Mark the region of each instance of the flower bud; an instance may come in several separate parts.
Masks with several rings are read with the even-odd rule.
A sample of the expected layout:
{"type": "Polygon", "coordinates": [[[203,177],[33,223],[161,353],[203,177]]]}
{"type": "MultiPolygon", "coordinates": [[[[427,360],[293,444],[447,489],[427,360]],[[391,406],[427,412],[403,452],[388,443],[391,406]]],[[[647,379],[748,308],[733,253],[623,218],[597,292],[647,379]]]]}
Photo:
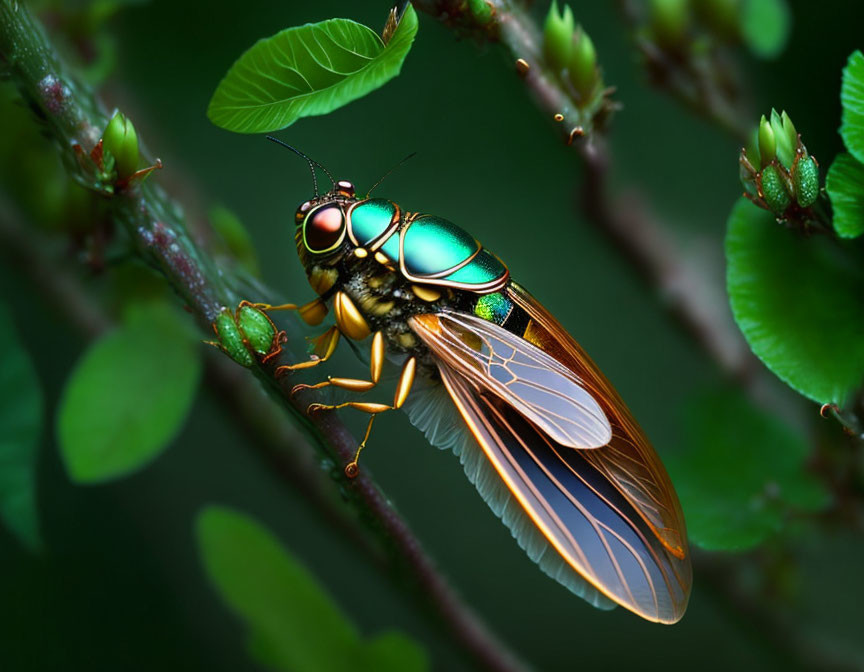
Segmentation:
{"type": "Polygon", "coordinates": [[[572,39],[572,48],[568,64],[568,69],[571,82],[584,100],[590,97],[594,90],[598,80],[597,62],[596,53],[592,40],[580,25],[576,27],[572,39]]]}
{"type": "Polygon", "coordinates": [[[801,207],[808,207],[815,203],[819,194],[819,170],[815,159],[809,156],[801,156],[795,163],[792,176],[796,199],[798,203],[801,207]]]}
{"type": "Polygon", "coordinates": [[[573,46],[574,20],[572,11],[568,5],[564,5],[563,13],[559,13],[557,0],[553,0],[544,25],[544,55],[549,64],[558,71],[562,70],[567,66],[573,46]]]}
{"type": "Polygon", "coordinates": [[[777,114],[776,110],[772,109],[771,114],[771,125],[774,135],[776,143],[776,152],[777,158],[780,162],[787,170],[791,169],[794,160],[796,155],[797,145],[797,131],[785,111],[780,115],[777,114]]]}
{"type": "Polygon", "coordinates": [[[660,46],[671,47],[678,46],[683,42],[689,19],[689,14],[688,0],[651,0],[650,7],[650,18],[651,28],[654,36],[660,46]]]}
{"type": "Polygon", "coordinates": [[[123,114],[116,112],[107,126],[102,137],[103,143],[103,150],[113,156],[118,176],[122,179],[128,178],[137,171],[139,160],[139,151],[137,135],[132,122],[123,114]]]}
{"type": "Polygon", "coordinates": [[[491,5],[485,0],[468,0],[468,7],[471,13],[479,25],[484,25],[490,22],[493,17],[493,11],[491,5]]]}
{"type": "Polygon", "coordinates": [[[776,215],[782,215],[791,203],[791,198],[786,187],[786,183],[778,168],[774,165],[769,165],[763,169],[760,179],[763,198],[769,209],[776,215]]]}
{"type": "Polygon", "coordinates": [[[762,167],[766,166],[776,157],[776,141],[774,131],[769,121],[762,114],[758,134],[758,146],[760,157],[760,162],[762,167]]]}

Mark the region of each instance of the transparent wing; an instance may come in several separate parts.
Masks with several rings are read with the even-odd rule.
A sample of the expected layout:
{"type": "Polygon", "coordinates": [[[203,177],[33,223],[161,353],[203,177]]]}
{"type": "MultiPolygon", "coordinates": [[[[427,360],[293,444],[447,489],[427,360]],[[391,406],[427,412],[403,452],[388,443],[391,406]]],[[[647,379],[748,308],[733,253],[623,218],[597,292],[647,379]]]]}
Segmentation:
{"type": "Polygon", "coordinates": [[[598,448],[607,444],[612,437],[611,425],[597,400],[587,391],[579,378],[553,358],[534,345],[495,324],[468,314],[445,311],[439,313],[415,316],[410,321],[411,327],[436,354],[461,375],[494,392],[543,430],[552,440],[561,445],[581,449],[598,448]]]}
{"type": "MultiPolygon", "coordinates": [[[[516,499],[511,504],[519,507],[535,529],[540,531],[550,547],[545,552],[557,555],[568,572],[578,575],[587,585],[581,594],[603,607],[605,597],[651,621],[670,623],[679,620],[686,608],[690,586],[690,561],[678,559],[667,550],[625,497],[585,458],[595,451],[576,451],[556,443],[496,394],[477,388],[458,372],[441,363],[438,370],[449,393],[497,476],[516,499]]],[[[554,577],[566,585],[567,573],[554,577]]]]}
{"type": "Polygon", "coordinates": [[[612,427],[612,437],[603,451],[589,451],[584,457],[619,490],[643,517],[670,552],[682,559],[688,555],[685,522],[673,487],[659,458],[645,435],[613,387],[585,352],[544,307],[525,290],[514,282],[503,291],[531,318],[524,337],[575,374],[594,398],[598,400],[612,427]]]}

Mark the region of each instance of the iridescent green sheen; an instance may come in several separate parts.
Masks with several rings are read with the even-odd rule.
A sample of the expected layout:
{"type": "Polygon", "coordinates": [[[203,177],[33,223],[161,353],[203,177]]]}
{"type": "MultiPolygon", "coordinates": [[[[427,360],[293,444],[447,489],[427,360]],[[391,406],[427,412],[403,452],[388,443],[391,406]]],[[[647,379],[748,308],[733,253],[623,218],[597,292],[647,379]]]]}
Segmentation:
{"type": "Polygon", "coordinates": [[[394,232],[383,244],[379,249],[380,251],[394,263],[398,263],[399,257],[399,236],[398,232],[394,232]]]}
{"type": "Polygon", "coordinates": [[[499,292],[480,296],[475,305],[474,314],[484,320],[500,325],[502,325],[509,315],[513,307],[512,302],[499,292]]]}
{"type": "Polygon", "coordinates": [[[470,263],[451,274],[445,277],[446,280],[467,285],[476,285],[485,284],[501,277],[506,271],[504,265],[493,254],[483,249],[470,263]]]}
{"type": "Polygon", "coordinates": [[[242,334],[235,320],[232,312],[228,309],[224,309],[215,320],[215,325],[219,342],[224,352],[237,362],[246,367],[251,367],[254,363],[254,359],[244,343],[242,334]]]}
{"type": "Polygon", "coordinates": [[[383,234],[390,225],[397,207],[389,200],[377,199],[370,199],[355,206],[351,212],[351,231],[361,246],[367,245],[383,234]]]}
{"type": "Polygon", "coordinates": [[[258,309],[251,306],[243,306],[239,312],[238,325],[242,334],[244,334],[251,348],[260,355],[267,355],[272,348],[276,333],[272,323],[264,313],[258,309]]]}
{"type": "Polygon", "coordinates": [[[470,234],[448,220],[435,216],[425,215],[414,220],[405,233],[403,250],[405,257],[404,261],[406,269],[412,274],[418,276],[431,275],[445,271],[464,261],[477,251],[479,244],[470,234]]]}

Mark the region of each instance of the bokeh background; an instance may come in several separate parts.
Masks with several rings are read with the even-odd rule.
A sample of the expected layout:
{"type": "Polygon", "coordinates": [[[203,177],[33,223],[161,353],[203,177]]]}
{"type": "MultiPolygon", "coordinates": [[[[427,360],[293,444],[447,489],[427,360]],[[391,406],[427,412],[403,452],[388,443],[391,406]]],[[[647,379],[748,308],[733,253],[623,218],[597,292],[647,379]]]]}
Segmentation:
{"type": "MultiPolygon", "coordinates": [[[[202,385],[193,413],[171,448],[144,471],[108,485],[83,487],[70,484],[59,457],[52,423],[45,428],[39,453],[39,507],[47,552],[31,556],[5,530],[0,533],[0,668],[8,670],[252,670],[241,624],[221,603],[202,571],[192,533],[195,514],[208,503],[228,504],[261,520],[314,572],[365,634],[398,627],[423,642],[437,670],[469,669],[458,651],[414,611],[413,605],[244,446],[245,439],[202,385]]],[[[363,189],[410,151],[418,156],[390,176],[378,191],[408,208],[442,215],[464,226],[509,263],[513,276],[546,304],[585,346],[618,388],[664,458],[683,451],[679,409],[689,397],[722,382],[717,369],[662,311],[662,299],[599,234],[579,218],[574,202],[580,181],[579,163],[527,96],[508,59],[497,49],[455,39],[452,33],[422,14],[419,35],[399,77],[384,88],[327,116],[302,120],[279,135],[363,189]]],[[[689,611],[675,627],[652,625],[621,609],[599,613],[538,571],[481,501],[453,456],[430,447],[402,415],[380,420],[363,460],[461,593],[509,645],[538,669],[795,669],[783,646],[697,573],[689,611]]],[[[212,91],[235,58],[254,41],[289,26],[340,16],[379,26],[387,3],[353,1],[200,3],[153,0],[129,5],[114,21],[119,60],[103,95],[133,117],[141,135],[166,166],[156,179],[200,211],[217,202],[235,211],[254,237],[265,282],[289,301],[313,298],[293,250],[293,211],[312,191],[304,162],[257,137],[232,134],[212,126],[204,114],[212,91]]],[[[722,293],[724,221],[739,192],[736,142],[648,86],[613,3],[582,2],[573,9],[594,40],[606,78],[625,107],[615,116],[610,136],[617,184],[636,188],[694,261],[708,268],[722,293]]],[[[772,106],[788,110],[816,158],[839,152],[840,72],[850,51],[861,46],[861,10],[856,3],[792,2],[793,34],[785,54],[771,63],[740,56],[754,121],[772,106]]],[[[786,613],[816,642],[850,653],[862,645],[860,566],[864,542],[844,531],[808,528],[792,539],[794,598],[786,613]]],[[[85,344],[6,264],[0,266],[0,297],[9,304],[43,382],[49,419],[54,417],[62,385],[85,344]]],[[[345,348],[330,370],[360,375],[362,367],[345,348]]],[[[359,431],[363,418],[344,416],[359,431]]]]}

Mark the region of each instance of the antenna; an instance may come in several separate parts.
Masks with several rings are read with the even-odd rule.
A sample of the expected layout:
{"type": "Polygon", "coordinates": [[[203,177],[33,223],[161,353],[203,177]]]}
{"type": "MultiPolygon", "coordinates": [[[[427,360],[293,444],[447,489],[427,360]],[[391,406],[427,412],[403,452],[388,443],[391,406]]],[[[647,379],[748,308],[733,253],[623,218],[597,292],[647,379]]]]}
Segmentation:
{"type": "Polygon", "coordinates": [[[316,172],[315,171],[315,165],[322,169],[334,185],[335,187],[335,180],[329,172],[324,166],[301,151],[277,138],[269,135],[265,138],[290,150],[304,159],[308,162],[312,174],[314,194],[317,198],[319,195],[316,172]]]}
{"type": "Polygon", "coordinates": [[[368,198],[372,191],[380,185],[384,180],[387,177],[398,168],[400,167],[410,159],[416,156],[417,152],[412,152],[405,157],[400,161],[388,170],[366,193],[365,198],[368,198]]]}

